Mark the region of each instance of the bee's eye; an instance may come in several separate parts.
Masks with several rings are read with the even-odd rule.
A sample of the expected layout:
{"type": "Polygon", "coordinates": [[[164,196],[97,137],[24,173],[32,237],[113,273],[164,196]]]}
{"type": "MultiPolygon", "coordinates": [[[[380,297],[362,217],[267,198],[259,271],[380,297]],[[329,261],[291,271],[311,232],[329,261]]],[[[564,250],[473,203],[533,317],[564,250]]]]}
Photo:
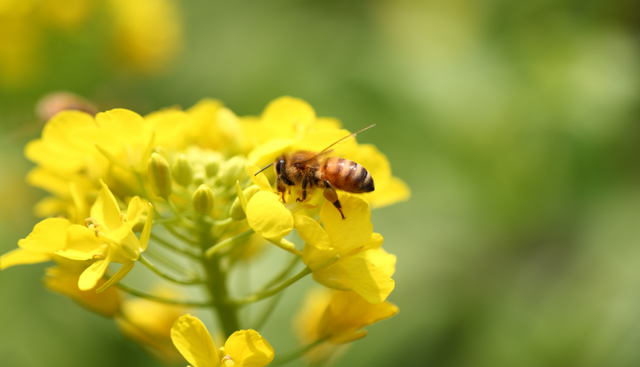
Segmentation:
{"type": "Polygon", "coordinates": [[[280,159],[276,164],[275,166],[276,172],[279,176],[283,170],[284,165],[285,163],[284,159],[280,159]]]}

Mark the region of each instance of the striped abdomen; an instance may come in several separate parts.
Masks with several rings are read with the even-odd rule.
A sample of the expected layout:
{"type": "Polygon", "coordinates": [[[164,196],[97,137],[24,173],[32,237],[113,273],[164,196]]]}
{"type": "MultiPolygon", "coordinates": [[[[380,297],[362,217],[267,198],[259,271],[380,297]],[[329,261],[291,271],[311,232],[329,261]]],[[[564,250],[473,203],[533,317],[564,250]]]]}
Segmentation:
{"type": "Polygon", "coordinates": [[[364,193],[374,191],[374,183],[372,177],[364,167],[353,161],[337,157],[331,157],[325,160],[322,169],[325,178],[334,188],[345,191],[355,193],[364,193]]]}

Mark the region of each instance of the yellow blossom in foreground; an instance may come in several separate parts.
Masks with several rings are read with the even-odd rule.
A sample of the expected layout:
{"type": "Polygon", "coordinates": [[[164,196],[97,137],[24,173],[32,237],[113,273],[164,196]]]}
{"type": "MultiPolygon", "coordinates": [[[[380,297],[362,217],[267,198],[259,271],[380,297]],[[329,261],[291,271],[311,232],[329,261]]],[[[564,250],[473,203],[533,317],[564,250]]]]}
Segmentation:
{"type": "Polygon", "coordinates": [[[195,367],[262,367],[270,363],[274,357],[274,351],[270,344],[257,332],[253,330],[240,330],[233,333],[226,341],[224,347],[217,350],[209,333],[203,323],[196,317],[187,314],[177,319],[171,331],[171,337],[175,346],[189,363],[195,367]]]}
{"type": "Polygon", "coordinates": [[[132,269],[141,252],[145,251],[150,236],[153,214],[150,203],[147,219],[139,241],[132,229],[139,222],[144,210],[138,197],[134,197],[129,204],[126,216],[122,215],[115,198],[107,186],[103,183],[99,196],[91,210],[91,218],[87,218],[87,226],[77,225],[71,225],[68,230],[68,247],[59,255],[78,260],[98,259],[82,273],[79,279],[79,289],[86,290],[93,288],[105,272],[107,267],[112,262],[124,264],[115,275],[97,291],[99,292],[118,282],[132,269]]]}
{"type": "Polygon", "coordinates": [[[382,236],[373,232],[373,227],[370,220],[370,212],[368,204],[361,198],[345,194],[340,196],[340,200],[343,204],[343,209],[346,219],[342,219],[331,203],[327,202],[322,207],[320,215],[323,226],[308,217],[299,215],[294,216],[297,231],[306,243],[303,254],[303,261],[313,272],[314,279],[325,286],[340,290],[353,290],[369,302],[374,304],[384,301],[394,288],[395,283],[391,277],[395,270],[396,257],[385,252],[381,247],[383,240],[382,236]],[[328,262],[338,257],[336,262],[328,266],[328,262]]]}
{"type": "Polygon", "coordinates": [[[103,276],[107,267],[112,262],[124,264],[111,279],[98,288],[97,292],[103,291],[123,278],[133,267],[141,252],[145,250],[150,236],[153,214],[150,203],[146,221],[139,240],[131,230],[139,222],[144,210],[138,197],[134,197],[129,204],[126,216],[121,214],[117,201],[107,186],[102,182],[102,189],[90,212],[91,217],[86,219],[86,225],[72,224],[69,220],[61,218],[52,218],[46,219],[37,224],[32,232],[26,239],[19,241],[19,248],[0,257],[0,270],[13,265],[43,262],[56,257],[84,261],[96,260],[82,272],[78,280],[79,289],[83,291],[93,289],[103,276]]]}

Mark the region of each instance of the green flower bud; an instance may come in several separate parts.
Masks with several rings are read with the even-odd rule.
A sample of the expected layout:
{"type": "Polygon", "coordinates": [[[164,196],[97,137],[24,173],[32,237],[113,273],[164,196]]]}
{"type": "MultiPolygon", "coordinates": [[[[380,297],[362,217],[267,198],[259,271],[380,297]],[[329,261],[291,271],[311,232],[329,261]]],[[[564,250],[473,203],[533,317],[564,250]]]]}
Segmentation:
{"type": "Polygon", "coordinates": [[[220,166],[220,161],[215,159],[211,159],[205,164],[206,175],[211,178],[216,176],[219,170],[220,166]]]}
{"type": "Polygon", "coordinates": [[[174,161],[172,169],[173,176],[176,182],[181,185],[186,187],[192,182],[193,176],[193,168],[190,162],[184,154],[180,154],[174,161]]]}
{"type": "MultiPolygon", "coordinates": [[[[230,217],[234,220],[238,221],[246,218],[246,214],[243,209],[240,202],[237,196],[231,207],[230,212],[230,217]]],[[[243,190],[243,192],[248,202],[252,196],[260,190],[257,185],[253,185],[243,190]]]]}
{"type": "Polygon", "coordinates": [[[163,158],[167,159],[167,154],[165,150],[162,146],[157,146],[152,149],[152,153],[156,153],[163,157],[163,158]]]}
{"type": "Polygon", "coordinates": [[[153,191],[157,196],[167,199],[172,192],[172,179],[170,167],[166,160],[159,153],[152,153],[148,161],[148,178],[153,191]]]}
{"type": "Polygon", "coordinates": [[[224,166],[221,178],[223,185],[228,186],[233,186],[236,181],[242,181],[246,175],[246,168],[247,162],[245,158],[238,156],[234,156],[227,161],[224,166]]]}
{"type": "Polygon", "coordinates": [[[210,213],[213,208],[214,204],[214,194],[212,190],[208,186],[204,185],[200,185],[200,186],[194,193],[192,199],[193,206],[197,214],[202,215],[206,215],[210,213]]]}
{"type": "Polygon", "coordinates": [[[193,176],[193,180],[194,184],[199,185],[197,186],[204,184],[206,180],[204,173],[200,172],[195,172],[193,176]]]}

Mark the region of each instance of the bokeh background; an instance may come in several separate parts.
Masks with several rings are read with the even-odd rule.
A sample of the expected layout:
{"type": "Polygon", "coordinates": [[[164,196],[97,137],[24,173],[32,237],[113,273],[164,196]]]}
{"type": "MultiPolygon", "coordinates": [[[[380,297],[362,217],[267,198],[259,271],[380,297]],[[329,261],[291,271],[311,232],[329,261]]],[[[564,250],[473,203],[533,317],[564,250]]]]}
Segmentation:
{"type": "MultiPolygon", "coordinates": [[[[395,175],[404,179],[412,189],[411,201],[373,211],[374,228],[385,236],[385,248],[398,256],[396,288],[389,299],[400,307],[400,315],[369,328],[369,336],[351,346],[335,366],[546,366],[640,366],[640,6],[632,1],[558,0],[519,1],[495,0],[257,1],[85,0],[0,0],[0,253],[8,252],[37,222],[31,208],[45,194],[25,184],[24,177],[32,165],[22,155],[23,144],[39,136],[43,123],[34,111],[41,96],[56,90],[71,91],[95,102],[100,110],[122,107],[144,114],[171,105],[190,107],[203,97],[218,98],[239,115],[258,115],[269,101],[286,94],[307,100],[320,116],[338,117],[352,131],[376,122],[376,127],[359,136],[360,142],[375,143],[390,159],[395,175]]],[[[0,273],[0,365],[9,367],[54,366],[162,366],[119,334],[115,324],[41,287],[42,265],[12,267],[0,273]]],[[[299,305],[308,280],[289,289],[284,303],[262,333],[279,352],[292,348],[290,315],[299,305]]]]}

